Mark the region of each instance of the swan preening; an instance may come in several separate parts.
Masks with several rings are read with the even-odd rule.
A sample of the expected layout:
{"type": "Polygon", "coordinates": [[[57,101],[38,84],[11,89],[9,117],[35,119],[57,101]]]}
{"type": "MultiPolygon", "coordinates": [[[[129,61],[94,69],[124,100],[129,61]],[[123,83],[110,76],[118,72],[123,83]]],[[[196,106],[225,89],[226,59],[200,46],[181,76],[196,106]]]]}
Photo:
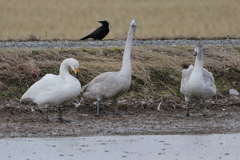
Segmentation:
{"type": "Polygon", "coordinates": [[[207,69],[203,68],[204,60],[202,45],[198,44],[195,48],[194,56],[196,56],[196,58],[194,66],[190,65],[188,69],[184,69],[182,72],[182,78],[180,91],[185,97],[185,99],[187,107],[187,112],[186,116],[189,116],[189,102],[193,99],[201,99],[204,101],[205,109],[207,106],[209,101],[216,93],[216,88],[214,78],[211,72],[210,73],[207,69]]]}
{"type": "Polygon", "coordinates": [[[48,107],[57,106],[59,107],[59,121],[63,121],[62,116],[61,108],[63,105],[77,97],[80,94],[81,86],[80,82],[76,78],[69,74],[68,67],[69,67],[73,70],[76,75],[79,67],[79,63],[76,59],[70,58],[64,60],[61,64],[60,69],[60,74],[58,75],[50,74],[46,74],[43,78],[36,82],[25,92],[21,98],[21,101],[31,101],[35,103],[41,108],[46,108],[46,120],[49,121],[48,114],[48,107]]]}
{"type": "Polygon", "coordinates": [[[97,99],[97,114],[95,115],[99,115],[99,112],[100,102],[105,99],[113,99],[113,105],[115,108],[115,114],[118,114],[118,109],[117,100],[122,94],[126,93],[129,88],[131,84],[131,71],[132,73],[131,64],[131,54],[132,44],[137,24],[135,19],[131,20],[129,30],[125,47],[123,55],[122,66],[121,70],[117,72],[106,72],[101,74],[96,77],[89,83],[82,88],[83,96],[92,99],[97,99]]]}

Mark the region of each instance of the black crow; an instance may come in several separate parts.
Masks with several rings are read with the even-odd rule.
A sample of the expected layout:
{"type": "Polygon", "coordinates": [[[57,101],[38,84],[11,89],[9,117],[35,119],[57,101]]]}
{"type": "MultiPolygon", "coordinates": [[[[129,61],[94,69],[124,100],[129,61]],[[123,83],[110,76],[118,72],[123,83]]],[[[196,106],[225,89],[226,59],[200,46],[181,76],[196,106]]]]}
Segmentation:
{"type": "Polygon", "coordinates": [[[90,34],[86,36],[79,40],[84,40],[89,38],[93,38],[94,40],[98,39],[96,40],[102,40],[109,32],[109,23],[106,21],[97,21],[103,25],[101,26],[94,31],[90,34]]]}

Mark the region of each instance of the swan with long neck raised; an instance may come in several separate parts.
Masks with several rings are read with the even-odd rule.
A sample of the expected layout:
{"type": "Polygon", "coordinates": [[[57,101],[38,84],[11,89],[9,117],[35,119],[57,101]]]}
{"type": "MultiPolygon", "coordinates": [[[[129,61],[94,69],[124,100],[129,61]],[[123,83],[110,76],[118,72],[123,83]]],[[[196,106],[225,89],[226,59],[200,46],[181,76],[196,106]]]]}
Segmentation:
{"type": "Polygon", "coordinates": [[[189,102],[193,99],[202,99],[204,102],[205,108],[206,110],[209,101],[216,93],[216,89],[214,77],[213,77],[212,73],[207,70],[208,69],[203,68],[204,60],[202,45],[198,44],[195,47],[194,57],[195,55],[196,57],[194,68],[191,64],[188,69],[184,69],[182,72],[182,78],[180,91],[185,97],[186,104],[187,108],[187,112],[186,116],[190,116],[189,113],[189,102]]]}
{"type": "Polygon", "coordinates": [[[64,121],[62,118],[62,112],[61,108],[63,105],[77,97],[80,94],[81,86],[80,82],[76,78],[69,74],[68,67],[69,67],[73,70],[75,74],[77,74],[79,66],[79,62],[75,59],[71,58],[67,58],[61,63],[59,75],[50,74],[46,74],[43,78],[33,84],[23,95],[20,100],[21,101],[31,101],[35,103],[41,108],[46,108],[46,120],[49,121],[48,112],[48,107],[57,106],[58,106],[59,110],[59,116],[58,120],[60,121],[64,121]]]}
{"type": "Polygon", "coordinates": [[[131,84],[131,74],[132,70],[131,65],[131,56],[132,44],[136,28],[137,25],[136,20],[132,19],[130,23],[129,31],[123,55],[122,66],[120,71],[116,72],[106,72],[101,74],[96,77],[89,83],[82,88],[83,96],[92,99],[97,99],[97,114],[95,115],[99,115],[99,109],[101,100],[108,99],[113,99],[113,105],[115,108],[115,114],[118,114],[118,107],[117,103],[118,97],[127,92],[131,84]]]}

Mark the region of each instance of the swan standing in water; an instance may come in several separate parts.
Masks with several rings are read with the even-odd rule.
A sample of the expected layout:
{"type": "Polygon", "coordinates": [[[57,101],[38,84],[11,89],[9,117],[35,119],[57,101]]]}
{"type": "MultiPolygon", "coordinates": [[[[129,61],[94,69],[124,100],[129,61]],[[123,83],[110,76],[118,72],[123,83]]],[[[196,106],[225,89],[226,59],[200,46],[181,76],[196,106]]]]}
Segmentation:
{"type": "Polygon", "coordinates": [[[206,109],[210,99],[216,94],[216,88],[214,78],[211,72],[210,73],[207,69],[203,68],[204,60],[202,45],[198,44],[197,46],[196,44],[194,56],[196,56],[196,58],[194,68],[191,64],[188,69],[184,69],[182,72],[182,78],[180,91],[185,97],[185,99],[187,107],[187,112],[186,116],[190,116],[189,113],[189,102],[193,99],[202,99],[204,102],[205,109],[206,109]]]}
{"type": "Polygon", "coordinates": [[[69,74],[68,67],[70,67],[74,72],[77,76],[78,69],[79,67],[79,63],[76,59],[70,58],[64,60],[61,64],[60,69],[60,74],[58,75],[51,74],[47,74],[41,79],[33,84],[23,95],[20,100],[21,101],[31,101],[35,103],[41,108],[45,107],[46,109],[46,120],[49,121],[48,112],[48,107],[57,106],[58,106],[59,110],[59,116],[58,120],[63,123],[62,112],[61,107],[68,102],[72,100],[78,96],[80,94],[81,86],[80,82],[76,78],[69,74]]]}
{"type": "Polygon", "coordinates": [[[92,99],[97,99],[97,117],[99,114],[99,109],[101,100],[108,99],[113,99],[113,105],[115,108],[115,114],[118,114],[118,107],[117,103],[118,97],[127,92],[131,84],[131,71],[132,73],[131,64],[131,55],[132,43],[134,36],[137,24],[136,25],[136,20],[132,19],[130,23],[129,31],[124,51],[121,70],[117,72],[106,72],[101,74],[96,77],[89,83],[82,88],[83,96],[92,99]]]}

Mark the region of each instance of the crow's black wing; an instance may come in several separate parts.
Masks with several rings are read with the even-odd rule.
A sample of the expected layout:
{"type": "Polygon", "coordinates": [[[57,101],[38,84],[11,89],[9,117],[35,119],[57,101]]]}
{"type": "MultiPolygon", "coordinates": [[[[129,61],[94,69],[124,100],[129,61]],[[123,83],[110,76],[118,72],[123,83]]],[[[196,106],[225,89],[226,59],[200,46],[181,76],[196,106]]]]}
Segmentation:
{"type": "Polygon", "coordinates": [[[88,35],[84,37],[81,39],[79,40],[84,40],[89,38],[98,39],[98,35],[102,32],[103,28],[103,26],[102,26],[98,28],[94,31],[88,35]]]}

